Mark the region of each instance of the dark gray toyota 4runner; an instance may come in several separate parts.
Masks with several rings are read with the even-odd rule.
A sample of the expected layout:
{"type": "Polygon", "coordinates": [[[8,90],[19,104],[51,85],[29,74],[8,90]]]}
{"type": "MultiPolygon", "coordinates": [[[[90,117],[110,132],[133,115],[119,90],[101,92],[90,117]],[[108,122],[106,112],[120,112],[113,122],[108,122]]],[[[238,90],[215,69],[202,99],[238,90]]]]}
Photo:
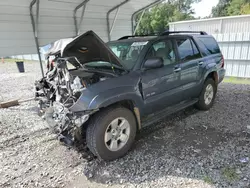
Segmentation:
{"type": "Polygon", "coordinates": [[[165,32],[158,36],[125,36],[118,40],[105,44],[92,30],[73,39],[61,40],[54,43],[47,54],[47,66],[48,70],[45,77],[36,82],[37,95],[41,109],[45,112],[44,116],[61,141],[70,145],[85,143],[91,152],[100,159],[107,160],[113,160],[125,155],[132,146],[137,132],[142,128],[158,121],[167,115],[183,109],[194,104],[199,110],[209,110],[214,102],[218,85],[224,78],[225,73],[223,56],[215,39],[204,32],[165,32]]]}

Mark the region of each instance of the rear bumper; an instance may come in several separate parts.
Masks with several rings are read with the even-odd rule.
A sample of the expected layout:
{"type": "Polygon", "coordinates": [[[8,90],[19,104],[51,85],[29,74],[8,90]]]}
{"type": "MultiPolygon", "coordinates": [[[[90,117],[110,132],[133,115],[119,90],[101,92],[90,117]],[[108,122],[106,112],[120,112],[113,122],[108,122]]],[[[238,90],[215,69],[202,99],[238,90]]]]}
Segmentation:
{"type": "Polygon", "coordinates": [[[227,71],[223,68],[221,68],[218,72],[218,80],[220,84],[223,80],[225,76],[226,72],[227,71]]]}

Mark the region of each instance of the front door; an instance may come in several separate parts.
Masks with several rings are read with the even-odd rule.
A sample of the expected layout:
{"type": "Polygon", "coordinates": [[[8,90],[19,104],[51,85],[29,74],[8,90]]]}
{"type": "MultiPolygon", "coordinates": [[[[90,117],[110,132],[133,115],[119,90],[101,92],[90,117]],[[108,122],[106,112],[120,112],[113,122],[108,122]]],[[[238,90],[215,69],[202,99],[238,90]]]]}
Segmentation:
{"type": "Polygon", "coordinates": [[[149,51],[146,59],[154,57],[161,57],[164,61],[164,67],[156,69],[148,70],[142,72],[142,87],[145,104],[145,110],[144,114],[151,114],[156,112],[165,108],[181,101],[181,94],[179,86],[180,70],[180,66],[177,62],[176,55],[174,48],[174,44],[172,40],[168,39],[155,42],[149,51]]]}
{"type": "Polygon", "coordinates": [[[191,98],[197,97],[199,93],[198,87],[199,85],[198,79],[199,71],[199,64],[202,63],[202,58],[200,53],[198,49],[192,40],[193,39],[187,38],[178,38],[177,40],[176,38],[176,43],[179,55],[180,65],[180,70],[181,68],[180,75],[180,82],[183,93],[183,100],[187,100],[191,98]]]}

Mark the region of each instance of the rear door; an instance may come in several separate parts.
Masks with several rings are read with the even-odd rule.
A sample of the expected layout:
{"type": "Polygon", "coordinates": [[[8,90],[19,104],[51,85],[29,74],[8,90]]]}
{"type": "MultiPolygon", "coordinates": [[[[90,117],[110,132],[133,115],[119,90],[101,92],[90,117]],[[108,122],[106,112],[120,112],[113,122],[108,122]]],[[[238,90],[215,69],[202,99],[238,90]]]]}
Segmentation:
{"type": "MultiPolygon", "coordinates": [[[[221,63],[222,63],[223,57],[221,53],[220,49],[215,39],[211,36],[200,36],[195,38],[196,43],[197,43],[204,58],[203,59],[203,65],[199,66],[199,70],[198,77],[199,80],[202,80],[206,71],[206,66],[208,65],[212,66],[216,66],[221,63]]],[[[225,66],[221,64],[219,67],[225,66]]]]}
{"type": "Polygon", "coordinates": [[[169,39],[164,39],[166,40],[161,40],[154,43],[148,53],[146,59],[154,57],[161,57],[164,61],[164,67],[156,69],[148,70],[142,72],[142,87],[145,104],[145,114],[150,114],[163,109],[167,107],[177,103],[181,101],[181,92],[179,86],[179,81],[180,75],[179,68],[179,64],[177,63],[176,54],[174,47],[173,41],[169,39]]]}
{"type": "Polygon", "coordinates": [[[191,38],[187,37],[183,37],[176,39],[176,45],[179,56],[180,66],[181,71],[180,72],[180,82],[183,93],[183,100],[188,100],[186,99],[197,97],[199,93],[198,82],[199,67],[203,65],[203,60],[201,55],[197,47],[191,38]]]}

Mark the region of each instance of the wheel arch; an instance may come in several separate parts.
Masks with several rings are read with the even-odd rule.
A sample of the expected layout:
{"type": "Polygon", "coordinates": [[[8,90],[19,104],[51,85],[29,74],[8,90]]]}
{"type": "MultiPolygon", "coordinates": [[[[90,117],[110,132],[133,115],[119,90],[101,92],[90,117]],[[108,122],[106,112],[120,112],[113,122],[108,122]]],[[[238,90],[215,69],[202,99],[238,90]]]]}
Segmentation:
{"type": "Polygon", "coordinates": [[[219,83],[219,79],[217,71],[213,70],[209,72],[206,76],[204,82],[209,78],[210,78],[214,80],[216,85],[220,84],[219,83]]]}
{"type": "Polygon", "coordinates": [[[119,106],[129,109],[134,115],[136,119],[137,125],[137,130],[140,130],[141,128],[141,116],[139,107],[136,105],[135,101],[134,101],[130,99],[122,99],[124,100],[117,101],[108,105],[104,107],[100,108],[100,110],[105,110],[107,108],[116,107],[114,106],[119,106]]]}

